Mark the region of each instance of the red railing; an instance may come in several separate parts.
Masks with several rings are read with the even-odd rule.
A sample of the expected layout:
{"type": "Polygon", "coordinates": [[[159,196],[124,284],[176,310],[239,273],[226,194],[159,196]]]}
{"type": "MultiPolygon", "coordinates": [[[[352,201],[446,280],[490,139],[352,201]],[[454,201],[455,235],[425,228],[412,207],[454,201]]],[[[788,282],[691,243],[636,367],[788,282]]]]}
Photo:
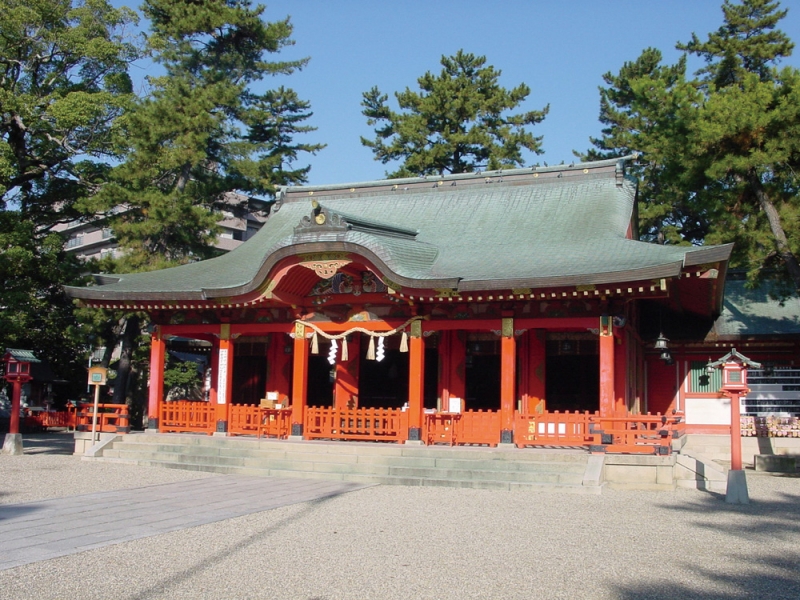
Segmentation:
{"type": "Polygon", "coordinates": [[[426,413],[424,420],[424,443],[428,445],[440,443],[455,445],[458,441],[455,423],[461,417],[460,413],[426,413]]]}
{"type": "Polygon", "coordinates": [[[308,439],[316,439],[321,438],[347,440],[392,441],[405,441],[408,436],[408,422],[407,413],[399,409],[382,409],[378,408],[346,409],[342,410],[333,408],[307,407],[304,428],[304,437],[308,439]]]}
{"type": "Polygon", "coordinates": [[[426,413],[425,418],[425,427],[424,440],[426,444],[432,444],[443,443],[451,445],[462,445],[475,444],[495,446],[500,442],[500,414],[496,411],[466,411],[462,413],[426,413]]]}
{"type": "MultiPolygon", "coordinates": [[[[98,404],[97,415],[96,430],[100,432],[113,433],[125,433],[130,432],[128,408],[126,404],[98,404]]],[[[77,431],[91,432],[93,427],[94,409],[94,404],[79,404],[77,409],[76,426],[77,431]]]]}
{"type": "Polygon", "coordinates": [[[597,417],[598,413],[582,412],[577,411],[573,413],[555,411],[528,415],[517,413],[515,417],[514,428],[514,442],[518,447],[533,446],[584,446],[595,443],[595,435],[591,431],[590,423],[597,417]]]}
{"type": "Polygon", "coordinates": [[[180,400],[160,403],[159,432],[199,432],[211,434],[216,430],[215,413],[215,405],[208,402],[180,400]]]}
{"type": "Polygon", "coordinates": [[[671,453],[671,441],[685,432],[685,422],[679,414],[671,416],[647,413],[646,415],[630,415],[623,417],[595,417],[596,426],[602,433],[601,440],[607,453],[652,454],[666,455],[671,453]]]}
{"type": "Polygon", "coordinates": [[[291,409],[274,409],[262,408],[256,405],[231,405],[229,410],[228,433],[232,435],[253,435],[279,438],[284,439],[288,437],[291,429],[291,409]]]}
{"type": "Polygon", "coordinates": [[[75,428],[77,423],[76,407],[68,407],[67,411],[48,411],[37,413],[31,416],[37,419],[42,428],[75,428]]]}
{"type": "Polygon", "coordinates": [[[269,409],[264,408],[260,409],[261,415],[258,430],[258,438],[263,436],[284,439],[288,437],[291,431],[291,409],[269,409]]]}
{"type": "Polygon", "coordinates": [[[257,435],[260,422],[260,408],[256,405],[239,405],[233,404],[229,406],[228,417],[228,433],[232,435],[257,435]]]}

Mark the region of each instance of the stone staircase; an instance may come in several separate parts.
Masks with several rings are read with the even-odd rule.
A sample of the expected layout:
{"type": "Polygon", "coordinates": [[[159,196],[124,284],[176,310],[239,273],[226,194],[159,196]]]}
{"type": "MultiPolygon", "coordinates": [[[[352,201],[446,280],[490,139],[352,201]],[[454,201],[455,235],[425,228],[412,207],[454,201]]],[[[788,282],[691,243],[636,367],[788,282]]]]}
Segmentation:
{"type": "Polygon", "coordinates": [[[397,444],[362,442],[288,441],[239,437],[213,437],[201,435],[132,433],[111,438],[88,451],[83,459],[242,475],[331,479],[356,482],[419,486],[441,486],[506,490],[519,489],[599,494],[602,488],[602,465],[583,450],[567,450],[472,447],[415,446],[397,444]]]}

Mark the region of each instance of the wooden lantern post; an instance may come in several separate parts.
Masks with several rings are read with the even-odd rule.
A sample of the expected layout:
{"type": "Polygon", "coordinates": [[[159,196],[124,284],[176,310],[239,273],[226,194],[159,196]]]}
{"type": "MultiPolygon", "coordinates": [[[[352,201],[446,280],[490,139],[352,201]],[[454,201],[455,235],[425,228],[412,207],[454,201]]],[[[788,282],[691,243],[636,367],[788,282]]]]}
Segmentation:
{"type": "Polygon", "coordinates": [[[40,362],[31,351],[8,348],[3,356],[4,370],[4,379],[12,384],[12,403],[8,434],[6,435],[2,450],[3,454],[19,455],[24,454],[19,422],[22,386],[33,379],[30,373],[30,363],[40,362]]]}
{"type": "Polygon", "coordinates": [[[733,348],[730,352],[718,360],[708,364],[707,368],[709,372],[716,368],[723,368],[723,382],[721,391],[730,398],[731,408],[731,467],[728,473],[726,498],[726,502],[737,504],[749,504],[749,497],[745,474],[742,465],[741,423],[740,414],[740,399],[749,392],[747,385],[747,368],[761,368],[760,364],[751,360],[738,352],[733,348]]]}

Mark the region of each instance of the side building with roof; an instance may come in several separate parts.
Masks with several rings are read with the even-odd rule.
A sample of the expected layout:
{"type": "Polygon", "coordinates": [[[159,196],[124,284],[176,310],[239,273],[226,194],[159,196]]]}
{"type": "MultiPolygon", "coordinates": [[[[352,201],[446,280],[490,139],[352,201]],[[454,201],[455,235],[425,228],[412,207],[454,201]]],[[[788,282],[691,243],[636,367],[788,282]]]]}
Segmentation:
{"type": "Polygon", "coordinates": [[[732,246],[663,246],[636,240],[636,183],[625,175],[625,159],[582,164],[282,189],[263,228],[246,243],[218,258],[155,272],[99,277],[97,285],[67,291],[88,306],[146,311],[155,325],[152,337],[148,428],[163,431],[199,431],[356,440],[361,439],[465,444],[574,445],[632,448],[623,438],[601,434],[634,423],[629,417],[656,411],[681,416],[687,401],[670,383],[686,376],[686,365],[709,350],[710,336],[723,313],[724,282],[732,246]],[[166,399],[163,381],[165,356],[173,339],[193,339],[209,356],[208,392],[203,399],[166,399]],[[672,355],[654,349],[660,339],[671,340],[672,355]]]}

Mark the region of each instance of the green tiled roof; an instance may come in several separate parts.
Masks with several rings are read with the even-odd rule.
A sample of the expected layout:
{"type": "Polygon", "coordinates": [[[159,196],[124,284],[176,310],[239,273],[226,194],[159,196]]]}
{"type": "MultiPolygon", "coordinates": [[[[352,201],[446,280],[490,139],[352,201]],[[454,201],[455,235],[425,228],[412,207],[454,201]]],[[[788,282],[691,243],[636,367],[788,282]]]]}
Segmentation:
{"type": "Polygon", "coordinates": [[[714,332],[718,337],[764,335],[800,335],[800,298],[794,297],[788,298],[783,303],[769,296],[770,287],[767,283],[756,289],[747,289],[744,280],[729,278],[726,282],[723,310],[714,325],[714,332]]]}
{"type": "Polygon", "coordinates": [[[41,362],[34,354],[31,350],[20,349],[6,348],[5,354],[9,355],[18,361],[22,362],[37,363],[41,362]]]}
{"type": "Polygon", "coordinates": [[[618,161],[604,161],[590,164],[428,178],[409,179],[288,189],[283,192],[262,230],[237,249],[218,258],[151,273],[121,275],[116,282],[88,288],[69,288],[72,296],[96,299],[202,299],[247,293],[262,284],[270,269],[281,259],[294,254],[327,251],[346,251],[361,254],[378,266],[389,279],[408,287],[422,289],[449,287],[462,291],[613,283],[676,276],[687,265],[727,260],[731,246],[705,247],[681,247],[657,245],[626,239],[635,200],[635,183],[624,177],[618,161]],[[313,199],[328,217],[327,225],[317,227],[311,218],[313,199]],[[335,227],[338,218],[354,222],[350,226],[335,227]]]}

